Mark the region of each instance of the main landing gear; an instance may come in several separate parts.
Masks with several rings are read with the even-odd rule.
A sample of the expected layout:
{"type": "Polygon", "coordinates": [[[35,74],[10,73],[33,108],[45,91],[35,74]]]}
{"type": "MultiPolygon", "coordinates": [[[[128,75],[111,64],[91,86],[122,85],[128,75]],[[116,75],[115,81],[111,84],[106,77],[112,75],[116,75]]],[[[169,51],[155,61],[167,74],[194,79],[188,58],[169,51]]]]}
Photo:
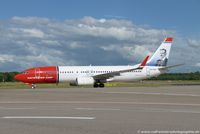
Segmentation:
{"type": "Polygon", "coordinates": [[[104,87],[104,83],[94,83],[93,87],[96,88],[100,87],[103,88],[104,87]]]}

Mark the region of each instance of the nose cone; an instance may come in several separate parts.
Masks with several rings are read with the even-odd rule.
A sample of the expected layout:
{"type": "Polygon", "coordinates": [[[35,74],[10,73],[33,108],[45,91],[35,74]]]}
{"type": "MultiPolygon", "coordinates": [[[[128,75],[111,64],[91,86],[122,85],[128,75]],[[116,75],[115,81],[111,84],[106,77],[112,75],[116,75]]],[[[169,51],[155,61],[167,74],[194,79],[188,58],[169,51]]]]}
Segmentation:
{"type": "Polygon", "coordinates": [[[21,81],[21,76],[22,75],[18,74],[16,75],[15,75],[14,79],[18,81],[21,81]]]}

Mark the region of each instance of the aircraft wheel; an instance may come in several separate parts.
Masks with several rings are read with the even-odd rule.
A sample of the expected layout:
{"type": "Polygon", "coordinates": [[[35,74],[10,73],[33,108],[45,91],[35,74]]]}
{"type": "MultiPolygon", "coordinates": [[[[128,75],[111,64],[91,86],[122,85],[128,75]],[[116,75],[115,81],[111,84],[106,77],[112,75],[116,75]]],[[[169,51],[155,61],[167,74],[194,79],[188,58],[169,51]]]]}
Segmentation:
{"type": "Polygon", "coordinates": [[[104,83],[100,83],[99,86],[100,87],[104,88],[102,87],[104,87],[104,83]]]}
{"type": "Polygon", "coordinates": [[[36,87],[35,83],[34,85],[33,83],[31,86],[32,89],[35,89],[36,87]]]}
{"type": "Polygon", "coordinates": [[[95,88],[99,87],[99,84],[98,83],[94,83],[93,87],[95,88]]]}

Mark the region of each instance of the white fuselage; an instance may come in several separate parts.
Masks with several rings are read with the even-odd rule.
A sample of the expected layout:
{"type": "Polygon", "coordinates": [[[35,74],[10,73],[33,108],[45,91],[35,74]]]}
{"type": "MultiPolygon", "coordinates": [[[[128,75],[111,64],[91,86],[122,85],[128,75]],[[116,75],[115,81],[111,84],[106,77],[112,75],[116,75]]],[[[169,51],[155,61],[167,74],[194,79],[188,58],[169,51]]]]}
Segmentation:
{"type": "MultiPolygon", "coordinates": [[[[75,82],[78,77],[90,77],[101,74],[105,74],[108,73],[122,70],[126,70],[131,69],[139,65],[134,65],[136,66],[58,66],[59,76],[59,82],[75,82]]],[[[148,78],[157,76],[165,72],[161,72],[158,68],[159,67],[151,66],[146,66],[142,69],[140,69],[128,72],[122,73],[121,72],[119,76],[114,76],[113,78],[107,79],[107,82],[118,81],[118,82],[121,81],[125,82],[145,79],[148,78]]]]}

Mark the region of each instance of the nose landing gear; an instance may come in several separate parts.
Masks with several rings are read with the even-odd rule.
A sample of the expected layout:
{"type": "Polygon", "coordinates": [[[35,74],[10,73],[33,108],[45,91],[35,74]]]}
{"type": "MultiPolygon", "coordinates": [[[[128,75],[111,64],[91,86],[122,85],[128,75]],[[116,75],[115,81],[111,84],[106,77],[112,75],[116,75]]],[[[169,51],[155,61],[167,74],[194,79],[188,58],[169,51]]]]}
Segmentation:
{"type": "Polygon", "coordinates": [[[36,88],[36,85],[34,84],[32,84],[31,88],[34,89],[36,88]]]}
{"type": "Polygon", "coordinates": [[[33,89],[37,88],[36,87],[36,85],[34,84],[28,83],[29,86],[33,89]]]}

